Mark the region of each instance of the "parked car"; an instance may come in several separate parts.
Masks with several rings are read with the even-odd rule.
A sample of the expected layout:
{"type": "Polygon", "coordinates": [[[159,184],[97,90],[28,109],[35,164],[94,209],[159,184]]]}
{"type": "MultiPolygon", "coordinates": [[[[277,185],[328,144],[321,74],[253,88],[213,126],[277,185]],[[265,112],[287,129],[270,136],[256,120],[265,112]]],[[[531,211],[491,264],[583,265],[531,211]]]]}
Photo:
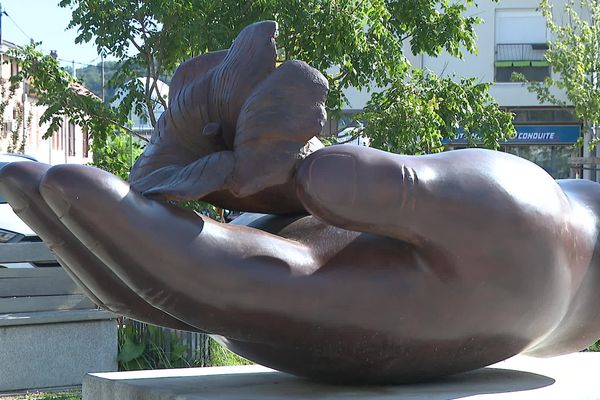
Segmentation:
{"type": "MultiPolygon", "coordinates": [[[[34,246],[39,247],[42,241],[40,237],[24,222],[16,215],[2,194],[0,192],[0,245],[11,243],[30,243],[34,246]]],[[[37,262],[22,262],[0,263],[0,268],[29,268],[51,266],[58,266],[59,264],[49,255],[49,260],[37,262]]],[[[12,162],[37,161],[35,158],[20,154],[0,154],[0,168],[12,162]]]]}

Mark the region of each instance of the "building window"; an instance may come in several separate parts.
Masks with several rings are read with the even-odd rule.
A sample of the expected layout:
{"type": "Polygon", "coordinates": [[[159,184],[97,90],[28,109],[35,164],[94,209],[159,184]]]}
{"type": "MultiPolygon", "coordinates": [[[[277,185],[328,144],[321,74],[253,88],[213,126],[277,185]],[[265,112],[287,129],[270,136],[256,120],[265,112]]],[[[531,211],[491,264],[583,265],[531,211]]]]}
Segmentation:
{"type": "Polygon", "coordinates": [[[61,124],[57,131],[53,133],[52,138],[52,146],[54,150],[62,150],[62,142],[64,131],[63,125],[61,124]]]}
{"type": "Polygon", "coordinates": [[[10,64],[11,66],[11,77],[16,76],[19,72],[19,65],[17,61],[15,60],[11,60],[10,64]]]}
{"type": "Polygon", "coordinates": [[[58,150],[59,148],[59,142],[60,134],[60,130],[56,130],[52,135],[51,139],[52,149],[54,150],[58,150]]]}
{"type": "Polygon", "coordinates": [[[531,81],[541,81],[550,76],[550,67],[544,56],[547,49],[547,28],[545,19],[541,12],[533,10],[496,10],[496,40],[495,63],[495,82],[511,82],[513,73],[520,73],[527,79],[531,81]]]}
{"type": "Polygon", "coordinates": [[[578,155],[577,151],[570,145],[554,146],[548,145],[534,146],[502,146],[501,150],[518,156],[526,159],[536,164],[542,168],[555,179],[564,179],[572,177],[571,171],[571,167],[569,163],[570,157],[578,155]]]}
{"type": "Polygon", "coordinates": [[[89,134],[87,130],[85,129],[82,130],[83,144],[82,153],[84,158],[90,157],[89,156],[89,134]]]}
{"type": "Polygon", "coordinates": [[[75,125],[71,122],[69,122],[68,127],[68,155],[70,156],[74,156],[76,155],[75,146],[75,125]]]}

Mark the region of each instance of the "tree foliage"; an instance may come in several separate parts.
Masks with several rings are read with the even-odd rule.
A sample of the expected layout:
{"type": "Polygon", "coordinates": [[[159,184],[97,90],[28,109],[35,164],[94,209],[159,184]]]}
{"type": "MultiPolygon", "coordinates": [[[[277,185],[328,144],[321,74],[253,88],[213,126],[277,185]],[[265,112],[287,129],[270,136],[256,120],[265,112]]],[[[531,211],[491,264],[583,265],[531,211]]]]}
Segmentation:
{"type": "Polygon", "coordinates": [[[124,180],[128,179],[129,172],[135,161],[140,155],[143,149],[138,141],[133,139],[131,135],[117,134],[119,135],[111,135],[104,138],[97,138],[92,141],[93,162],[92,165],[110,172],[124,180]]]}
{"type": "MultiPolygon", "coordinates": [[[[30,128],[32,117],[31,111],[25,112],[22,102],[15,98],[16,92],[20,85],[19,83],[1,80],[0,85],[0,138],[6,140],[6,146],[3,150],[9,153],[24,153],[25,144],[28,138],[23,134],[30,128]],[[13,113],[15,124],[6,124],[4,118],[9,105],[13,106],[13,113]]],[[[11,62],[8,59],[6,63],[11,62]]]]}
{"type": "Polygon", "coordinates": [[[431,73],[415,70],[409,80],[395,80],[387,90],[380,93],[374,93],[364,112],[360,113],[357,118],[367,122],[360,133],[369,138],[371,146],[393,152],[408,154],[423,154],[443,151],[442,140],[456,138],[460,132],[469,144],[495,148],[499,147],[499,141],[507,139],[509,134],[514,132],[511,114],[500,111],[496,102],[489,93],[489,84],[479,83],[473,78],[440,78],[431,73]]]}
{"type": "MultiPolygon", "coordinates": [[[[564,15],[559,23],[553,7],[548,0],[543,0],[540,7],[546,18],[548,27],[554,37],[550,42],[545,56],[553,71],[553,77],[548,77],[542,82],[531,82],[528,86],[529,90],[537,94],[539,101],[565,106],[565,102],[555,96],[552,89],[558,89],[566,94],[569,102],[573,105],[576,116],[584,122],[585,128],[589,130],[600,125],[600,3],[594,0],[567,1],[563,9],[564,15]]],[[[523,81],[524,76],[515,76],[515,79],[523,81]]]]}
{"type": "MultiPolygon", "coordinates": [[[[474,1],[398,0],[268,0],[258,1],[236,0],[219,1],[209,0],[179,0],[166,3],[161,0],[132,1],[128,0],[62,0],[59,5],[73,8],[73,17],[70,26],[78,29],[78,42],[94,41],[100,52],[117,57],[123,64],[113,79],[115,84],[120,85],[131,81],[137,75],[134,66],[144,65],[147,75],[155,79],[163,73],[173,70],[182,60],[207,51],[226,48],[245,25],[263,19],[276,19],[279,24],[278,40],[280,60],[301,59],[325,73],[330,83],[329,110],[336,111],[344,105],[343,89],[350,87],[383,87],[408,75],[412,69],[404,54],[404,42],[408,42],[411,52],[438,55],[444,50],[456,57],[462,57],[462,49],[471,52],[476,51],[474,28],[480,21],[477,17],[463,16],[467,6],[474,5],[474,1]],[[134,56],[129,56],[128,49],[135,49],[134,56]]],[[[147,108],[152,109],[149,100],[154,89],[150,83],[143,88],[127,88],[139,94],[138,99],[144,99],[147,108]]]]}
{"type": "Polygon", "coordinates": [[[263,16],[277,20],[280,24],[278,41],[283,59],[302,59],[325,73],[330,83],[329,110],[336,110],[343,106],[344,97],[342,90],[349,87],[367,88],[373,85],[383,87],[391,82],[406,76],[411,66],[404,54],[404,41],[408,42],[413,54],[424,53],[438,56],[444,49],[454,56],[461,57],[461,47],[468,51],[475,51],[474,26],[481,21],[475,17],[464,17],[465,5],[473,5],[473,0],[456,2],[425,0],[378,0],[366,1],[350,0],[334,1],[312,0],[282,0],[268,2],[263,16]]]}
{"type": "Polygon", "coordinates": [[[48,138],[61,127],[66,117],[71,122],[81,127],[95,138],[102,141],[119,130],[126,129],[127,115],[123,109],[112,108],[107,106],[96,96],[87,90],[60,66],[56,59],[39,51],[35,42],[20,48],[14,48],[9,51],[9,55],[19,61],[19,72],[10,78],[11,85],[19,85],[24,82],[35,97],[37,104],[47,107],[40,118],[40,124],[49,123],[48,128],[43,137],[48,138]]]}
{"type": "MultiPolygon", "coordinates": [[[[102,74],[102,62],[95,65],[90,65],[77,69],[76,72],[77,79],[81,81],[90,91],[100,98],[102,98],[103,91],[102,74]]],[[[104,61],[104,71],[105,75],[104,90],[105,100],[114,97],[116,89],[112,86],[107,84],[114,74],[118,66],[117,61],[104,61]]],[[[67,68],[68,72],[72,73],[71,68],[67,68]]]]}
{"type": "MultiPolygon", "coordinates": [[[[54,117],[70,113],[89,126],[98,115],[102,122],[90,127],[90,132],[107,132],[106,122],[112,121],[121,126],[133,108],[138,115],[147,115],[151,124],[156,125],[155,101],[166,107],[166,101],[158,92],[157,79],[169,75],[183,60],[210,50],[227,48],[240,30],[249,23],[265,19],[273,19],[279,22],[278,49],[279,60],[302,59],[323,72],[330,82],[330,93],[327,102],[329,112],[335,114],[345,104],[344,89],[349,87],[368,88],[375,86],[390,90],[375,96],[367,113],[375,128],[385,121],[399,120],[398,115],[410,116],[407,120],[420,121],[420,129],[414,130],[415,124],[384,126],[388,144],[398,140],[394,136],[408,140],[407,132],[426,136],[409,140],[429,144],[418,149],[411,143],[388,148],[405,151],[436,151],[439,147],[439,137],[451,134],[441,129],[463,123],[467,133],[478,128],[484,137],[483,144],[492,146],[513,128],[503,122],[509,117],[493,111],[494,103],[486,96],[471,96],[459,85],[453,85],[445,79],[433,79],[412,67],[405,55],[405,50],[437,56],[443,51],[460,58],[463,51],[476,52],[474,27],[481,22],[477,17],[465,16],[466,7],[477,5],[473,0],[301,0],[171,0],[61,0],[58,5],[72,9],[72,18],[69,27],[78,31],[76,42],[93,42],[101,54],[116,58],[118,63],[108,85],[121,89],[115,96],[126,100],[116,111],[95,101],[72,96],[57,88],[59,81],[70,84],[65,76],[57,80],[26,57],[23,73],[35,76],[35,82],[42,86],[52,78],[57,85],[35,90],[59,93],[54,100],[46,96],[48,111],[44,117],[49,121],[55,121],[54,117]],[[431,113],[422,103],[432,99],[415,97],[440,92],[445,100],[437,105],[441,110],[458,110],[463,117],[459,120],[449,112],[431,113]],[[401,99],[393,108],[376,102],[385,99],[401,99]],[[480,127],[465,125],[476,118],[481,121],[480,127]],[[84,111],[79,115],[72,106],[81,103],[84,111]],[[150,79],[139,81],[140,70],[150,79]],[[429,85],[427,90],[420,90],[416,85],[429,85]],[[409,99],[402,99],[402,90],[409,94],[409,99]],[[456,105],[462,98],[469,104],[456,105]],[[473,118],[466,115],[469,110],[473,110],[473,118]],[[498,131],[485,127],[501,127],[498,131]],[[438,118],[447,118],[442,124],[438,118]]],[[[470,91],[474,94],[486,87],[473,84],[470,91]]],[[[37,61],[51,61],[38,55],[37,61]]]]}

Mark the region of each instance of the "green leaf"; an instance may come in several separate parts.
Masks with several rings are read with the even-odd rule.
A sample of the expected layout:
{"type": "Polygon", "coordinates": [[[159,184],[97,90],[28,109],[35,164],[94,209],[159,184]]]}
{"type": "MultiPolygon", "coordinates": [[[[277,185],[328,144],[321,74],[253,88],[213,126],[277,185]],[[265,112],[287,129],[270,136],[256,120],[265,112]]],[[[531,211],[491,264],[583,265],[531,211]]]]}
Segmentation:
{"type": "Polygon", "coordinates": [[[144,353],[145,347],[145,343],[138,343],[134,341],[131,337],[127,337],[121,346],[120,350],[118,354],[118,361],[125,363],[129,362],[138,358],[144,353]]]}

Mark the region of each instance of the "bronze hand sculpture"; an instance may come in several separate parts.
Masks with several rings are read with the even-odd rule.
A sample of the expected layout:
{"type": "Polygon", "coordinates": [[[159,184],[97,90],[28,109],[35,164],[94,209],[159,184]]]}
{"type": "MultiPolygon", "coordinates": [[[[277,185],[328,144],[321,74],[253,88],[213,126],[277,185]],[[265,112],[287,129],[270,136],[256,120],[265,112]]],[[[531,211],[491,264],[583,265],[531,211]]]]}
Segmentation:
{"type": "Polygon", "coordinates": [[[423,380],[482,367],[521,353],[545,356],[576,351],[594,342],[600,334],[600,261],[596,252],[600,210],[600,184],[575,179],[556,182],[535,164],[507,154],[483,150],[463,150],[428,156],[401,156],[367,148],[336,146],[315,150],[306,143],[319,132],[325,117],[323,105],[328,86],[321,74],[302,62],[289,62],[275,68],[274,22],[261,22],[245,29],[227,52],[210,53],[182,64],[173,79],[169,109],[161,118],[153,139],[132,170],[131,185],[103,171],[88,166],[15,163],[0,170],[0,188],[16,211],[48,243],[62,263],[96,303],[118,313],[157,325],[216,334],[228,348],[254,361],[295,374],[332,382],[393,383],[423,380]],[[243,226],[216,222],[168,202],[199,198],[233,209],[270,213],[243,226]]]}

